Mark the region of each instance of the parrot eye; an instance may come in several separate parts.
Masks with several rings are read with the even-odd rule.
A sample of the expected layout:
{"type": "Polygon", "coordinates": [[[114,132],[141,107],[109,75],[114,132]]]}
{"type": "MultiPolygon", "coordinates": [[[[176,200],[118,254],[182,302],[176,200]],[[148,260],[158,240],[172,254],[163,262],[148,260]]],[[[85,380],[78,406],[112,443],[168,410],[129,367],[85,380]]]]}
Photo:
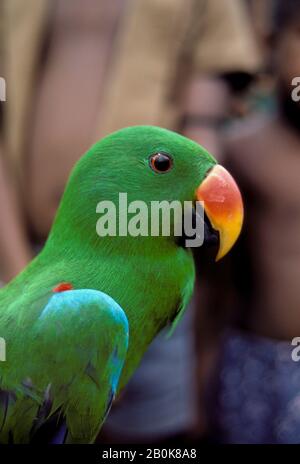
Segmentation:
{"type": "Polygon", "coordinates": [[[171,156],[166,153],[162,152],[158,152],[158,153],[151,155],[149,160],[150,164],[150,166],[154,172],[161,173],[165,173],[169,171],[172,167],[173,163],[171,156]]]}

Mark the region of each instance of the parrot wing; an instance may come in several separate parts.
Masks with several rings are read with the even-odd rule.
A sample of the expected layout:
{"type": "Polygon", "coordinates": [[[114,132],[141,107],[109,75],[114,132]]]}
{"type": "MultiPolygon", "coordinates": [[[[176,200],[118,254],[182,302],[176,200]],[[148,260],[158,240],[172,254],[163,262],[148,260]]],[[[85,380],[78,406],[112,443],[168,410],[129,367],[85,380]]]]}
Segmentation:
{"type": "MultiPolygon", "coordinates": [[[[22,361],[21,371],[23,380],[14,381],[14,388],[4,388],[0,380],[0,440],[16,443],[32,441],[41,442],[45,441],[55,443],[63,442],[88,443],[94,440],[110,409],[125,360],[128,346],[128,323],[125,313],[115,301],[104,293],[94,290],[71,290],[53,294],[33,325],[28,342],[32,348],[26,354],[14,352],[15,358],[22,361]]],[[[9,380],[4,385],[11,385],[13,379],[9,380]]]]}

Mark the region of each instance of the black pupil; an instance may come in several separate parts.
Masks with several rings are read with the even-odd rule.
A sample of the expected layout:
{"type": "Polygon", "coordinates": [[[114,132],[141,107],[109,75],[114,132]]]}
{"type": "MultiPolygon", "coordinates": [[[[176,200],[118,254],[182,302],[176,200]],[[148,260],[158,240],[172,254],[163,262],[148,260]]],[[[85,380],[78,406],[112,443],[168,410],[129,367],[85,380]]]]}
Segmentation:
{"type": "Polygon", "coordinates": [[[154,156],[154,165],[156,170],[161,172],[165,172],[169,170],[170,166],[170,159],[167,155],[160,153],[154,156]]]}

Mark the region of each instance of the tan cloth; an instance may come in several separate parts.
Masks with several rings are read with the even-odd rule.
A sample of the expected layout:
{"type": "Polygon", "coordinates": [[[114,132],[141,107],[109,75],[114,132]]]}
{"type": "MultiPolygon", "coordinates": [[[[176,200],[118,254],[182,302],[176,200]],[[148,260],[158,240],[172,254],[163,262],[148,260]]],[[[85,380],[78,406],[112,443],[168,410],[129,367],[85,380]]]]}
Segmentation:
{"type": "MultiPolygon", "coordinates": [[[[175,88],[181,75],[181,68],[185,62],[194,63],[196,71],[203,73],[216,73],[228,71],[253,71],[258,67],[259,60],[241,0],[128,0],[126,12],[119,30],[114,49],[114,54],[105,89],[104,115],[99,122],[99,136],[128,125],[139,124],[154,124],[175,129],[178,109],[178,103],[174,97],[175,88]]],[[[0,19],[0,53],[0,71],[7,81],[7,100],[5,107],[4,141],[14,170],[17,176],[21,176],[23,148],[26,138],[26,128],[34,86],[35,73],[50,6],[49,0],[2,0],[2,9],[0,19]]]]}

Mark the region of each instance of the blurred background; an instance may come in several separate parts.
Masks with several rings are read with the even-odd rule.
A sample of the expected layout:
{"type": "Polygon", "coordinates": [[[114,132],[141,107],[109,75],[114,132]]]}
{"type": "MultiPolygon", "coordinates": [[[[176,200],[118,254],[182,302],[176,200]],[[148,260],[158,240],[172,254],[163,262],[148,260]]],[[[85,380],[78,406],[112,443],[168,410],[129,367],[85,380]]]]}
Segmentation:
{"type": "Polygon", "coordinates": [[[213,264],[213,250],[196,250],[197,281],[192,306],[170,340],[162,333],[152,344],[135,376],[116,403],[98,440],[107,443],[300,443],[300,367],[291,357],[291,340],[300,334],[300,105],[295,96],[292,80],[300,75],[300,0],[0,0],[0,76],[6,79],[6,101],[0,103],[0,281],[3,286],[20,272],[42,247],[46,239],[72,166],[94,141],[119,128],[137,124],[151,124],[173,129],[199,142],[232,172],[242,190],[246,213],[243,233],[233,252],[219,264],[213,264]]]}

